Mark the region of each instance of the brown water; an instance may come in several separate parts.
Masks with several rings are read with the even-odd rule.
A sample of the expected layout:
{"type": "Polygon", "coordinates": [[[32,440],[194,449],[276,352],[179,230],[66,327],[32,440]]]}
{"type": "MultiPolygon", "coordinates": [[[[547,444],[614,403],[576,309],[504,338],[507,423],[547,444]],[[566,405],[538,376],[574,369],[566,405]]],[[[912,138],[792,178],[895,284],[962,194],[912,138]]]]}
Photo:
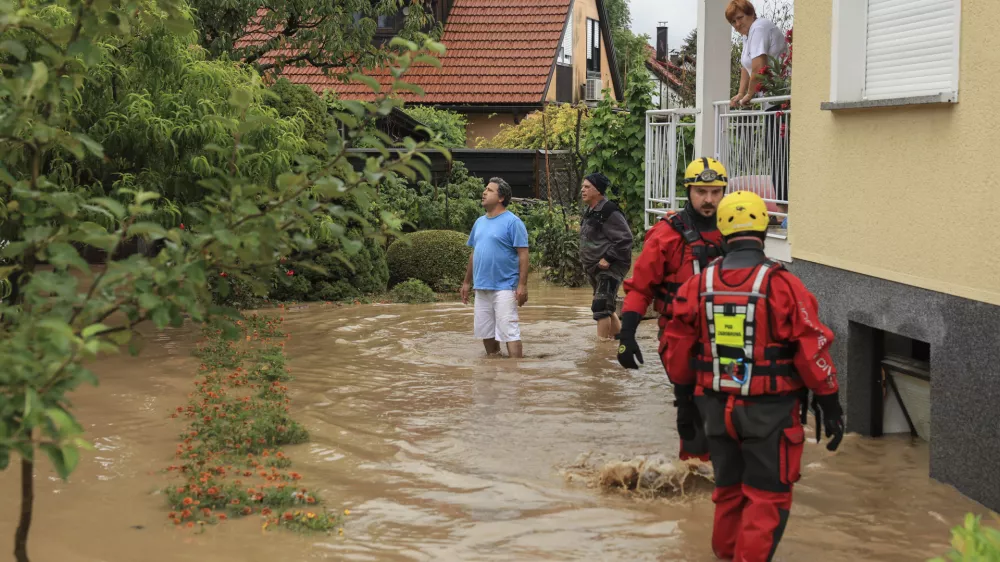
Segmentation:
{"type": "MultiPolygon", "coordinates": [[[[282,531],[262,533],[256,520],[233,521],[197,534],[170,525],[159,489],[169,481],[157,471],[169,465],[181,423],[168,417],[190,389],[196,362],[189,355],[196,333],[178,329],[154,335],[142,358],[115,357],[98,364],[102,387],[81,389],[74,398],[80,417],[99,450],[86,456],[68,485],[57,480],[46,465],[37,477],[37,502],[31,549],[34,561],[76,561],[475,560],[712,560],[709,543],[713,507],[707,495],[676,501],[639,501],[566,482],[560,470],[585,452],[615,455],[673,453],[677,448],[670,394],[656,356],[651,325],[639,330],[647,362],[639,372],[622,370],[614,359],[612,342],[598,342],[589,307],[589,290],[569,290],[535,283],[522,317],[526,359],[485,359],[481,344],[472,338],[472,308],[460,304],[293,307],[285,313],[295,415],[313,434],[310,443],[287,448],[306,484],[317,488],[331,508],[352,510],[344,536],[303,537],[282,531]]],[[[951,528],[968,512],[988,511],[927,477],[928,447],[905,438],[865,439],[850,435],[835,454],[809,442],[788,528],[778,554],[778,560],[867,561],[923,560],[946,550],[951,528]]],[[[17,471],[0,474],[0,560],[10,553],[18,509],[17,471]]]]}

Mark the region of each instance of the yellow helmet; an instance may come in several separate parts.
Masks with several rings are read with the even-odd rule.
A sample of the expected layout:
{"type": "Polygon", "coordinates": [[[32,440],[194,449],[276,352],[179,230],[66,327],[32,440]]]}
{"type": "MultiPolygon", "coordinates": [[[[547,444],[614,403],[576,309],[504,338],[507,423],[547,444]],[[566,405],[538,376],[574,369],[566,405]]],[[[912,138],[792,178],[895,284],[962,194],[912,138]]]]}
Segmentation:
{"type": "Polygon", "coordinates": [[[717,223],[721,234],[725,237],[741,232],[766,232],[769,224],[769,217],[766,205],[763,199],[755,193],[748,191],[737,191],[727,194],[720,203],[717,212],[717,223]]]}
{"type": "Polygon", "coordinates": [[[687,186],[726,187],[728,183],[727,171],[721,162],[712,158],[702,157],[703,158],[693,160],[686,169],[683,184],[687,186]]]}

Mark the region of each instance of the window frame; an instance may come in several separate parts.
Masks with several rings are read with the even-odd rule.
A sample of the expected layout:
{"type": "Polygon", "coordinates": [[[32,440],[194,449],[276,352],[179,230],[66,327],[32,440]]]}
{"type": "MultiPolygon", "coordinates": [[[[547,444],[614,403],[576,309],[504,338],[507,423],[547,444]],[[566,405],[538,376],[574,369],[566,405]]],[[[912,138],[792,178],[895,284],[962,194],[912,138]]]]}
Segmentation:
{"type": "Polygon", "coordinates": [[[600,21],[587,17],[586,22],[589,40],[587,46],[586,71],[590,74],[600,75],[602,71],[601,64],[601,60],[600,21]]]}
{"type": "Polygon", "coordinates": [[[572,20],[570,18],[565,25],[564,33],[560,39],[560,47],[557,56],[557,64],[563,66],[573,66],[573,42],[575,38],[573,34],[572,20]],[[570,52],[566,54],[565,47],[566,47],[567,33],[569,36],[570,52]]]}
{"type": "Polygon", "coordinates": [[[955,34],[953,40],[953,73],[951,90],[927,95],[869,98],[865,96],[868,13],[868,0],[833,0],[831,24],[830,101],[820,105],[822,110],[938,103],[957,103],[959,98],[962,0],[949,0],[955,2],[955,34]]]}

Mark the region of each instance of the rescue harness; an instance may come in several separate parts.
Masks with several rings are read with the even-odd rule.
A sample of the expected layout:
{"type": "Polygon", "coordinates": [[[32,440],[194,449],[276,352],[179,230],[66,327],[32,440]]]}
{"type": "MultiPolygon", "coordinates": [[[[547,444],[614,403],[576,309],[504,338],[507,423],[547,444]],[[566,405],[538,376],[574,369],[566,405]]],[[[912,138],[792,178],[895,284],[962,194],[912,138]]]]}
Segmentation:
{"type": "MultiPolygon", "coordinates": [[[[681,281],[667,281],[660,286],[659,292],[655,295],[654,308],[660,314],[669,317],[668,312],[669,307],[684,281],[698,274],[714,259],[722,255],[721,249],[716,245],[704,239],[696,227],[688,224],[679,213],[664,218],[673,229],[680,234],[685,243],[685,251],[689,248],[694,259],[692,263],[693,271],[690,276],[685,275],[681,281]]],[[[673,274],[665,276],[665,279],[677,278],[680,271],[673,274]]],[[[684,260],[682,256],[682,271],[684,267],[684,260]]]]}
{"type": "Polygon", "coordinates": [[[716,258],[707,269],[704,277],[703,290],[700,295],[704,308],[708,343],[698,357],[692,359],[692,368],[697,372],[699,385],[716,391],[742,395],[781,394],[799,389],[802,385],[792,362],[797,348],[793,345],[776,341],[770,332],[766,289],[774,272],[782,269],[782,265],[772,260],[765,261],[751,274],[753,282],[748,291],[744,282],[742,290],[716,290],[716,276],[720,260],[716,258]],[[761,377],[769,377],[770,387],[764,387],[761,377]]]}

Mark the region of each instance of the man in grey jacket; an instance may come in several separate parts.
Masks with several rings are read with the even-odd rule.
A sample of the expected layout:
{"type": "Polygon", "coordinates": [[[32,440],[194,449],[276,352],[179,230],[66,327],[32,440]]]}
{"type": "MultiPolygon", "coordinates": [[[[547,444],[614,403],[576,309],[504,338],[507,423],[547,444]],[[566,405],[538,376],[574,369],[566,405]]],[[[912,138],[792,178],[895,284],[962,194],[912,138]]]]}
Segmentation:
{"type": "Polygon", "coordinates": [[[616,301],[619,288],[631,265],[633,237],[626,217],[616,204],[604,196],[611,182],[602,173],[592,173],[583,180],[581,191],[582,200],[587,207],[580,225],[580,258],[594,291],[592,304],[593,318],[598,322],[598,338],[613,339],[622,326],[616,312],[616,301]]]}

